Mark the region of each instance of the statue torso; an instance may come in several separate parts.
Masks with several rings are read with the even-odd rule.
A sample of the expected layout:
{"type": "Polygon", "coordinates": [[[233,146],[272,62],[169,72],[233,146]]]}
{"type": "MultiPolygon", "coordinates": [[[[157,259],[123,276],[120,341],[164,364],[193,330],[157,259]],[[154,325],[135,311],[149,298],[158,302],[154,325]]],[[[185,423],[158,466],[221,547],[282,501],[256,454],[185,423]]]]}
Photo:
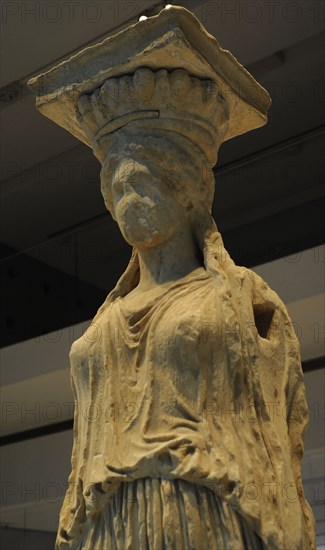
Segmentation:
{"type": "Polygon", "coordinates": [[[187,469],[184,455],[188,455],[189,471],[200,458],[201,465],[210,460],[209,451],[209,415],[214,398],[216,379],[213,366],[218,362],[218,355],[225,354],[222,335],[222,320],[215,283],[209,274],[199,269],[194,275],[189,275],[171,285],[160,295],[155,294],[139,307],[139,299],[135,304],[120,297],[115,300],[105,309],[89,331],[73,344],[71,355],[72,371],[77,387],[79,414],[87,428],[88,452],[91,456],[88,463],[86,477],[91,481],[102,481],[107,478],[126,477],[131,479],[145,475],[159,475],[163,473],[172,477],[182,476],[187,469]],[[202,461],[202,453],[207,457],[202,461]]]}

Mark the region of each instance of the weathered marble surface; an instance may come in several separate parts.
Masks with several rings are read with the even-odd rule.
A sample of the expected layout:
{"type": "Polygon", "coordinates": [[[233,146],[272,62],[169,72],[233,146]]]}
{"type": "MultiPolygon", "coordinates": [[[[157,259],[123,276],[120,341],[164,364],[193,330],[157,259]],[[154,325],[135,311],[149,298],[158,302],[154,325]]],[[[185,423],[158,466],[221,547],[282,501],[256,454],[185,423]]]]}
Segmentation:
{"type": "Polygon", "coordinates": [[[97,313],[87,333],[73,344],[71,351],[71,369],[76,405],[70,486],[61,511],[57,548],[102,550],[107,548],[176,549],[315,549],[313,517],[303,494],[300,472],[304,432],[308,417],[298,343],[284,304],[260,277],[250,270],[235,265],[227,253],[210,211],[214,192],[213,169],[221,142],[265,124],[270,97],[231,55],[220,48],[187,10],[174,7],[86,50],[30,83],[37,92],[39,110],[92,147],[102,165],[101,188],[105,203],[133,251],[128,268],[97,313]]]}

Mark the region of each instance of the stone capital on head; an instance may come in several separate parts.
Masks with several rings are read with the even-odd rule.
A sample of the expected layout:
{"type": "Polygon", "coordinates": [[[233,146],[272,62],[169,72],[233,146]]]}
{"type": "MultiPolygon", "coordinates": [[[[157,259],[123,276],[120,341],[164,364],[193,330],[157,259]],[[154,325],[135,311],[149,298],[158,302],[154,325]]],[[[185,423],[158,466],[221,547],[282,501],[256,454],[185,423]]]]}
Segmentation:
{"type": "Polygon", "coordinates": [[[209,35],[194,15],[184,8],[173,6],[156,15],[139,22],[93,46],[86,48],[59,65],[29,81],[29,87],[36,92],[38,110],[64,128],[93,149],[97,157],[101,160],[100,141],[124,126],[141,123],[142,127],[159,128],[179,133],[194,142],[202,149],[211,164],[215,163],[219,146],[224,141],[264,125],[267,121],[267,111],[271,103],[269,95],[228,51],[221,48],[215,38],[209,35]]]}

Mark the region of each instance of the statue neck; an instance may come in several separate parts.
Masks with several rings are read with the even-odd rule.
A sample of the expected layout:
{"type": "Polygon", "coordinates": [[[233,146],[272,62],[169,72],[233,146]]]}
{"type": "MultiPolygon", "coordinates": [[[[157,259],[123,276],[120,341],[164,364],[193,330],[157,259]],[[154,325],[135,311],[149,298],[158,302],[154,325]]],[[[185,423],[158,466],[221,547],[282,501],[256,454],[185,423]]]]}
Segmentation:
{"type": "Polygon", "coordinates": [[[203,267],[203,263],[200,260],[196,245],[191,230],[190,223],[181,229],[171,238],[166,242],[159,245],[146,248],[139,248],[138,252],[140,272],[140,277],[137,291],[147,291],[168,282],[177,280],[185,276],[198,268],[203,267]]]}

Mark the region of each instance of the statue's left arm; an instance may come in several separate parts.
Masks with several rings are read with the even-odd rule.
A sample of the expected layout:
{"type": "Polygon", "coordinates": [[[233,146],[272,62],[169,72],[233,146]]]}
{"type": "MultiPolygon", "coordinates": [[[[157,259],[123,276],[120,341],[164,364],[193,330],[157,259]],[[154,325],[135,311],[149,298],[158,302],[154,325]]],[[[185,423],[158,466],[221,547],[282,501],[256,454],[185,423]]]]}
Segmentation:
{"type": "Polygon", "coordinates": [[[304,450],[304,436],[308,423],[309,415],[305,392],[304,378],[301,363],[299,342],[286,308],[277,294],[269,288],[267,284],[253,271],[247,269],[252,286],[253,306],[256,324],[262,323],[257,328],[258,332],[264,332],[263,337],[259,336],[261,342],[261,349],[270,342],[273,346],[271,357],[271,363],[277,373],[277,380],[282,387],[282,391],[280,396],[281,412],[286,421],[287,436],[290,450],[290,465],[296,487],[296,492],[301,506],[304,528],[304,549],[313,550],[315,546],[315,524],[311,507],[305,499],[301,476],[301,462],[304,450]]]}

